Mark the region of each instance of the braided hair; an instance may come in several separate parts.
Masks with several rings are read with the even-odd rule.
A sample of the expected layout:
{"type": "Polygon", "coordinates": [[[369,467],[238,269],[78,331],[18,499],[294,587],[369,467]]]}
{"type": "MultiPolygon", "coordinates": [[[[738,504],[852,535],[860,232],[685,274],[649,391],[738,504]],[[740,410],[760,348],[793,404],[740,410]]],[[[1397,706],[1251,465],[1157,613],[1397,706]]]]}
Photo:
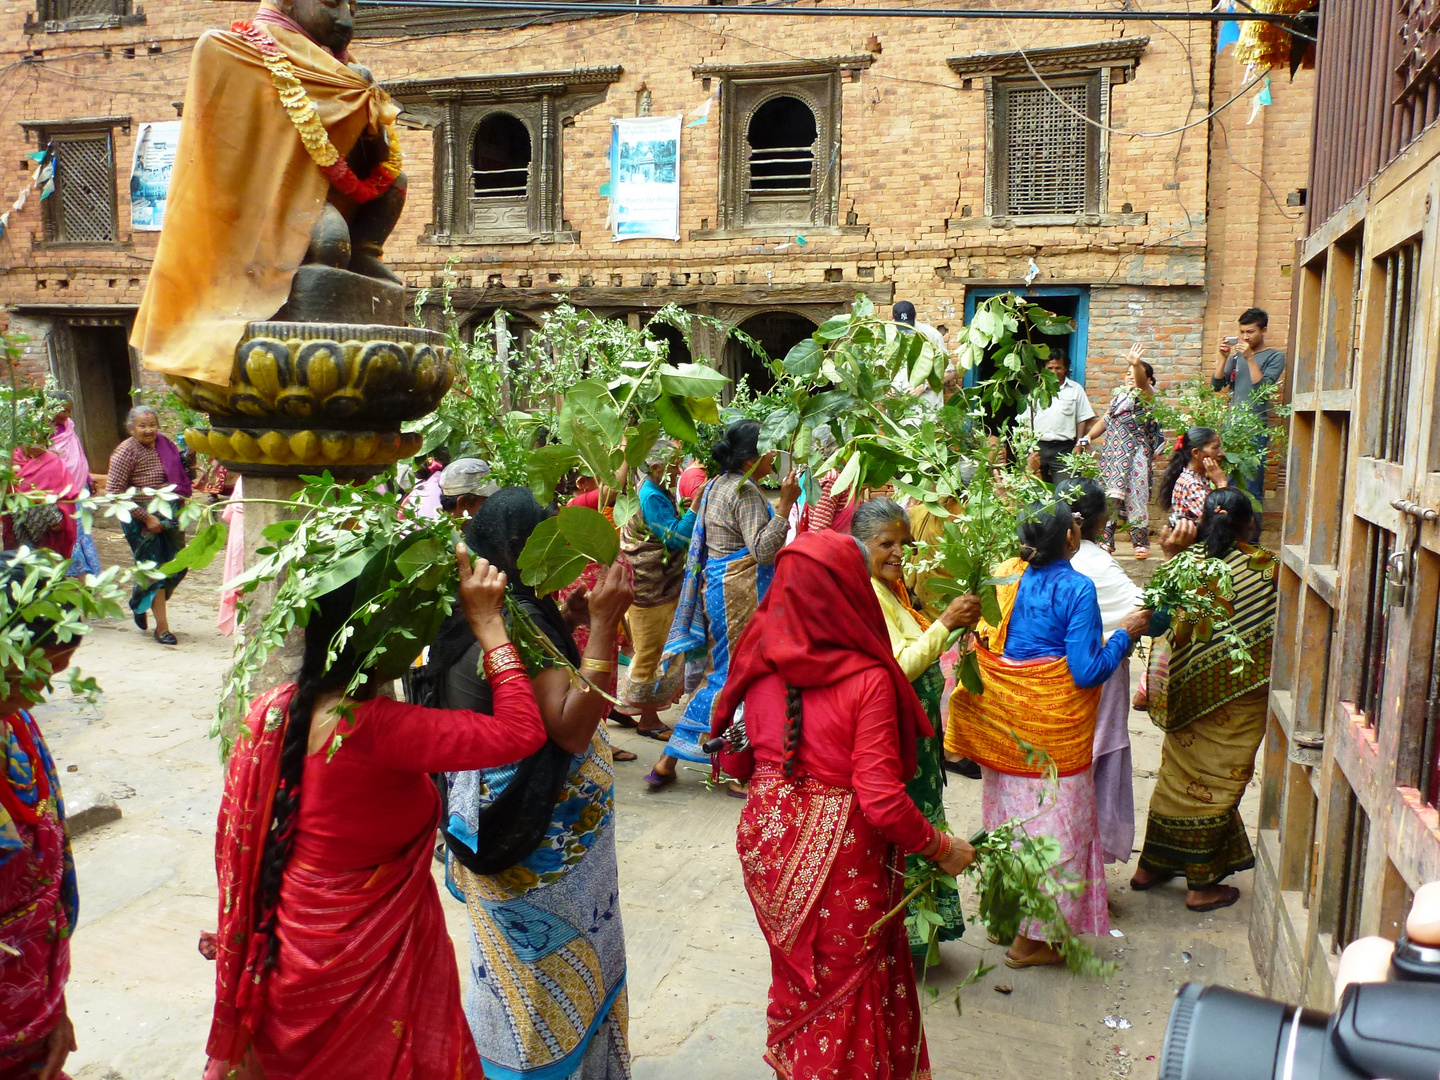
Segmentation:
{"type": "Polygon", "coordinates": [[[794,779],[794,771],[802,734],[802,693],[800,688],[786,685],[786,716],[782,762],[783,773],[787,779],[794,779]]]}
{"type": "MultiPolygon", "coordinates": [[[[283,875],[291,853],[314,709],[318,698],[328,691],[344,688],[356,674],[360,663],[353,645],[347,642],[333,663],[328,662],[331,643],[355,611],[355,585],[353,581],[320,597],[305,627],[304,653],[295,692],[290,701],[281,752],[279,778],[272,806],[271,821],[264,848],[256,896],[256,930],[267,937],[266,968],[276,964],[279,948],[276,914],[283,875]]],[[[373,679],[355,695],[367,698],[373,694],[373,679]]]]}

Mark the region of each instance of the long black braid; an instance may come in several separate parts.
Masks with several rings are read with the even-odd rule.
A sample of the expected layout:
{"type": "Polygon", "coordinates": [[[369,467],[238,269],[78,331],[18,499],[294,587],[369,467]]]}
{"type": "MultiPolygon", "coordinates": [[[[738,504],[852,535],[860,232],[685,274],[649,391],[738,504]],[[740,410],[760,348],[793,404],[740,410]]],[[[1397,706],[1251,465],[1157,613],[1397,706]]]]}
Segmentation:
{"type": "Polygon", "coordinates": [[[794,770],[802,735],[802,692],[800,688],[786,685],[786,717],[782,763],[783,772],[787,779],[794,779],[794,770]]]}
{"type": "MultiPolygon", "coordinates": [[[[354,581],[319,598],[305,630],[305,649],[295,692],[290,701],[280,760],[280,773],[272,808],[270,828],[265,843],[256,898],[256,927],[267,939],[266,968],[276,964],[279,948],[276,915],[283,876],[292,849],[314,708],[318,698],[328,691],[345,687],[356,673],[359,661],[352,646],[347,644],[333,664],[327,664],[331,641],[355,611],[355,585],[354,581]]],[[[356,696],[365,697],[374,691],[367,685],[356,696]]]]}

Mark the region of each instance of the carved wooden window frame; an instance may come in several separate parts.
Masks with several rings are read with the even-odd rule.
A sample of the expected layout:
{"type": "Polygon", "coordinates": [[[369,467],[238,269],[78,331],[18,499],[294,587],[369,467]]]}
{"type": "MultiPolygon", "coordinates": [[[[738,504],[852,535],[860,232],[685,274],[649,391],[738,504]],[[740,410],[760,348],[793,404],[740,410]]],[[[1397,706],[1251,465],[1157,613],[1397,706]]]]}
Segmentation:
{"type": "Polygon", "coordinates": [[[101,249],[130,248],[130,241],[121,241],[117,173],[115,128],[120,127],[127,135],[130,130],[130,116],[106,116],[53,121],[47,120],[20,121],[28,141],[33,134],[40,149],[57,148],[56,158],[63,158],[63,147],[68,143],[104,141],[108,157],[107,184],[102,181],[100,194],[106,203],[101,212],[108,211],[108,238],[74,238],[68,233],[63,212],[66,177],[63,160],[55,161],[55,191],[42,204],[42,233],[32,241],[32,247],[50,249],[101,249]]]}
{"type": "Polygon", "coordinates": [[[411,126],[431,129],[434,146],[433,165],[434,217],[421,241],[440,245],[576,243],[580,234],[568,227],[563,215],[563,129],[576,114],[605,100],[609,86],[620,78],[623,69],[613,66],[570,71],[477,76],[405,81],[387,84],[386,89],[402,107],[401,121],[411,126]],[[472,179],[474,138],[482,121],[496,113],[505,113],[524,124],[531,137],[531,158],[523,222],[511,214],[487,227],[477,227],[478,208],[472,179]]]}
{"type": "Polygon", "coordinates": [[[707,81],[719,79],[719,136],[716,228],[691,231],[691,239],[808,234],[817,235],[865,232],[867,227],[839,225],[839,198],[842,138],[842,79],[847,73],[854,81],[875,59],[869,53],[812,61],[702,66],[691,69],[694,77],[707,81]],[[749,121],[763,105],[783,95],[804,102],[814,113],[817,131],[809,210],[802,216],[767,222],[751,221],[749,121]]]}
{"type": "Polygon", "coordinates": [[[1149,43],[1149,37],[1135,37],[1086,44],[1035,49],[1023,54],[1017,52],[983,53],[949,58],[948,65],[967,89],[975,78],[983,79],[987,147],[984,192],[984,213],[986,222],[1045,225],[1079,223],[1098,224],[1128,224],[1133,214],[1110,215],[1106,213],[1109,172],[1109,134],[1112,86],[1129,81],[1149,43]],[[1073,86],[1083,81],[1090,85],[1086,113],[1093,122],[1087,141],[1086,209],[1052,214],[1010,215],[1006,212],[1005,137],[1006,126],[1005,101],[1009,89],[1039,85],[1041,80],[1055,86],[1073,86]]]}
{"type": "Polygon", "coordinates": [[[135,10],[134,0],[99,0],[77,3],[72,0],[36,0],[34,12],[26,17],[24,32],[28,35],[114,28],[143,25],[147,22],[144,12],[135,10]],[[75,10],[88,7],[93,10],[75,10]]]}

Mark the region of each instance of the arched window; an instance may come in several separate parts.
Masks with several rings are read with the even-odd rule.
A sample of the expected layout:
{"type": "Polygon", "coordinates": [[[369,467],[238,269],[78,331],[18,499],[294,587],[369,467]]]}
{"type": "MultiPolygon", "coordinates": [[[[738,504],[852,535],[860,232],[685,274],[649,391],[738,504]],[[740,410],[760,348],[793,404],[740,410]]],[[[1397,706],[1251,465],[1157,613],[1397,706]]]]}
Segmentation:
{"type": "MultiPolygon", "coordinates": [[[[816,324],[805,317],[784,311],[771,311],[752,315],[739,324],[739,329],[757,341],[771,359],[781,359],[796,345],[814,332],[816,324]]],[[[727,388],[726,400],[733,391],[733,386],[744,376],[751,392],[766,393],[775,387],[775,376],[768,366],[745,345],[733,338],[727,342],[721,369],[732,381],[732,388],[727,388]]]]}
{"type": "Polygon", "coordinates": [[[472,151],[474,193],[477,198],[522,197],[527,196],[532,152],[531,138],[527,126],[515,117],[503,112],[487,115],[476,127],[472,151]]]}
{"type": "Polygon", "coordinates": [[[747,134],[749,149],[749,191],[760,192],[806,193],[812,190],[816,143],[818,130],[815,114],[806,103],[793,96],[783,95],[772,98],[757,109],[750,122],[747,134]]]}

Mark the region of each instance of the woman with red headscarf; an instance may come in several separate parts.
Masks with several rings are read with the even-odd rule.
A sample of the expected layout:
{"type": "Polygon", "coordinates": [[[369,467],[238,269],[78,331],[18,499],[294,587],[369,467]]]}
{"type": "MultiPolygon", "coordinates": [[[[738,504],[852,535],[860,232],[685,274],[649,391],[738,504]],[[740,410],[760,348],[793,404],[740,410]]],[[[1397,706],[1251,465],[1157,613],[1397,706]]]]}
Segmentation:
{"type": "Polygon", "coordinates": [[[933,734],[923,706],[896,661],[862,550],[855,538],[829,530],[803,535],[777,555],[772,585],[741,638],[713,719],[715,734],[727,728],[741,703],[748,747],[720,755],[726,772],[752,782],[736,835],[743,877],[773,959],[766,1061],[785,1080],[884,1080],[930,1076],[911,957],[902,915],[882,920],[903,898],[904,855],[917,852],[957,875],[974,859],[969,843],[937,831],[909,799],[904,782],[916,772],[916,738],[933,734]]]}

